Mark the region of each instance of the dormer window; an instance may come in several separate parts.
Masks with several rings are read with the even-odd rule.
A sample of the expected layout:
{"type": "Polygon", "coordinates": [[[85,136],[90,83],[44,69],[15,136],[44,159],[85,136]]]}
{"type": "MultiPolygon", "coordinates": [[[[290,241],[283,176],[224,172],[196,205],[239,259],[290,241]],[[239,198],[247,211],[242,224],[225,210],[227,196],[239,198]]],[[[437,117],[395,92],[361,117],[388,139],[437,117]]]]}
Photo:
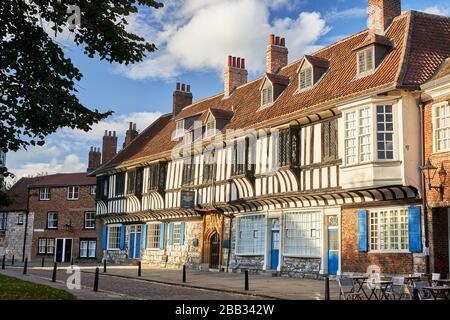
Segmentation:
{"type": "Polygon", "coordinates": [[[176,122],[176,128],[174,138],[177,139],[183,137],[185,133],[185,124],[184,119],[176,122]]]}
{"type": "Polygon", "coordinates": [[[358,70],[358,75],[370,73],[375,70],[375,61],[374,46],[367,48],[358,52],[357,54],[358,70]]]}
{"type": "Polygon", "coordinates": [[[215,135],[216,129],[216,123],[215,119],[209,119],[206,125],[206,137],[210,137],[215,135]]]}
{"type": "Polygon", "coordinates": [[[303,89],[311,87],[313,84],[313,69],[311,68],[304,68],[300,73],[300,89],[303,89]]]}
{"type": "Polygon", "coordinates": [[[267,105],[272,103],[273,101],[273,89],[271,85],[268,86],[262,90],[262,100],[261,105],[263,106],[267,106],[267,105]]]}

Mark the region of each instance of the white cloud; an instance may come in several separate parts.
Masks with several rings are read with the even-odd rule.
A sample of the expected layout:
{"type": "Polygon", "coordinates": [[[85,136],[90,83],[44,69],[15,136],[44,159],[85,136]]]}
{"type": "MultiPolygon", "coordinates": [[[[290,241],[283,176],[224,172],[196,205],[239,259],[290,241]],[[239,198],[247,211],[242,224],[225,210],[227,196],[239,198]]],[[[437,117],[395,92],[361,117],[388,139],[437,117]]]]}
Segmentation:
{"type": "Polygon", "coordinates": [[[423,9],[422,11],[427,13],[439,15],[444,16],[448,16],[450,13],[450,7],[433,6],[423,9]]]}
{"type": "MultiPolygon", "coordinates": [[[[194,70],[215,70],[222,72],[229,54],[246,58],[248,70],[253,73],[262,72],[265,66],[265,50],[269,34],[275,33],[286,38],[291,60],[298,59],[304,52],[308,52],[318,39],[329,30],[320,14],[315,12],[301,12],[297,18],[271,19],[271,9],[287,6],[290,2],[286,0],[194,0],[173,1],[165,1],[165,9],[153,11],[147,19],[140,19],[138,23],[159,24],[159,31],[150,39],[155,41],[160,50],[141,63],[130,66],[119,66],[117,70],[132,79],[154,78],[171,79],[185,71],[194,70]]],[[[140,25],[138,29],[145,30],[145,26],[140,25]]]]}
{"type": "Polygon", "coordinates": [[[352,8],[341,10],[334,9],[330,11],[325,14],[325,18],[328,23],[328,21],[332,22],[345,19],[344,20],[367,17],[368,13],[368,11],[367,7],[356,7],[352,8]]]}

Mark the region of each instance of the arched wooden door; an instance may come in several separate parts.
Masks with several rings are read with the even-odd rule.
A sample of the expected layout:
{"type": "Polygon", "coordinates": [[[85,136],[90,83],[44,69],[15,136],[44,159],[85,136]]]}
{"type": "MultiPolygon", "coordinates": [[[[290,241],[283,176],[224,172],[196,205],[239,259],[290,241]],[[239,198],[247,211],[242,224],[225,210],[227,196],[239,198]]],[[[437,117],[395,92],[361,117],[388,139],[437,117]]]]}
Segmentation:
{"type": "Polygon", "coordinates": [[[218,233],[215,233],[211,236],[210,241],[210,268],[217,269],[219,268],[220,258],[220,239],[218,233]]]}

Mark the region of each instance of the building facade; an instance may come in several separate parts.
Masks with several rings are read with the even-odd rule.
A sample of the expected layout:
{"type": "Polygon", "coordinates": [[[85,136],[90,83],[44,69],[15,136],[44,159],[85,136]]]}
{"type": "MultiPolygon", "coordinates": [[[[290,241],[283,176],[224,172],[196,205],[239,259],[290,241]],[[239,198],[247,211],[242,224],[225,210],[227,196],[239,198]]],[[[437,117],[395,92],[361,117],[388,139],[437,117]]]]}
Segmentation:
{"type": "Polygon", "coordinates": [[[36,181],[29,185],[29,211],[34,217],[31,250],[31,260],[39,260],[43,258],[60,262],[69,262],[73,260],[77,262],[101,259],[100,237],[101,222],[96,219],[95,192],[95,179],[87,176],[87,173],[72,173],[70,174],[58,174],[40,177],[36,181]]]}
{"type": "Polygon", "coordinates": [[[19,260],[24,260],[25,257],[30,257],[31,253],[31,241],[33,229],[34,214],[29,212],[28,207],[28,185],[35,182],[37,178],[22,178],[9,190],[6,193],[9,199],[12,203],[7,206],[0,207],[0,256],[5,255],[8,260],[13,258],[19,260]]]}
{"type": "Polygon", "coordinates": [[[426,242],[422,184],[421,132],[417,130],[421,123],[422,85],[434,76],[450,53],[449,18],[412,11],[401,14],[400,1],[369,0],[369,28],[288,64],[288,49],[284,38],[271,34],[266,53],[267,73],[248,83],[245,59],[229,56],[224,75],[224,92],[193,103],[190,85],[177,84],[173,97],[173,113],[162,116],[131,141],[124,149],[92,174],[97,176],[97,213],[104,223],[102,246],[105,259],[117,261],[140,260],[153,265],[176,268],[184,265],[206,269],[268,271],[295,276],[317,277],[321,274],[340,274],[348,272],[364,272],[375,264],[385,274],[426,272],[430,243],[426,242]]]}

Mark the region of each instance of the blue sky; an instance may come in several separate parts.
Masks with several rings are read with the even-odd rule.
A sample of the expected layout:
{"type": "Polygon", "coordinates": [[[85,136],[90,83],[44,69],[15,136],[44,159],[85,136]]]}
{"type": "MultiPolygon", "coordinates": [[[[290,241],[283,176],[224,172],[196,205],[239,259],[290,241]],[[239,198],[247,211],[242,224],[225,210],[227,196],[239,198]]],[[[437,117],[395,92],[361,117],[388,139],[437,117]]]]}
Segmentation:
{"type": "MultiPolygon", "coordinates": [[[[150,9],[143,10],[129,19],[129,29],[143,36],[149,41],[156,43],[160,50],[149,54],[144,62],[128,67],[103,62],[83,55],[82,49],[72,44],[73,35],[69,33],[60,34],[56,39],[84,76],[78,84],[78,98],[87,106],[105,111],[112,109],[115,113],[111,118],[96,126],[88,133],[63,129],[48,137],[46,145],[7,155],[7,167],[19,177],[40,173],[73,172],[85,170],[89,146],[101,146],[101,138],[105,129],[118,131],[120,146],[123,141],[123,135],[129,121],[137,122],[138,129],[142,130],[163,113],[171,112],[173,90],[177,81],[191,84],[195,101],[219,92],[223,89],[222,72],[228,54],[246,58],[250,81],[264,71],[265,49],[270,32],[285,37],[290,51],[290,61],[298,60],[304,53],[309,53],[366,28],[367,22],[367,0],[166,0],[162,0],[166,8],[158,10],[150,9]]],[[[446,0],[402,0],[402,11],[411,9],[446,15],[450,15],[450,6],[446,0]]]]}

